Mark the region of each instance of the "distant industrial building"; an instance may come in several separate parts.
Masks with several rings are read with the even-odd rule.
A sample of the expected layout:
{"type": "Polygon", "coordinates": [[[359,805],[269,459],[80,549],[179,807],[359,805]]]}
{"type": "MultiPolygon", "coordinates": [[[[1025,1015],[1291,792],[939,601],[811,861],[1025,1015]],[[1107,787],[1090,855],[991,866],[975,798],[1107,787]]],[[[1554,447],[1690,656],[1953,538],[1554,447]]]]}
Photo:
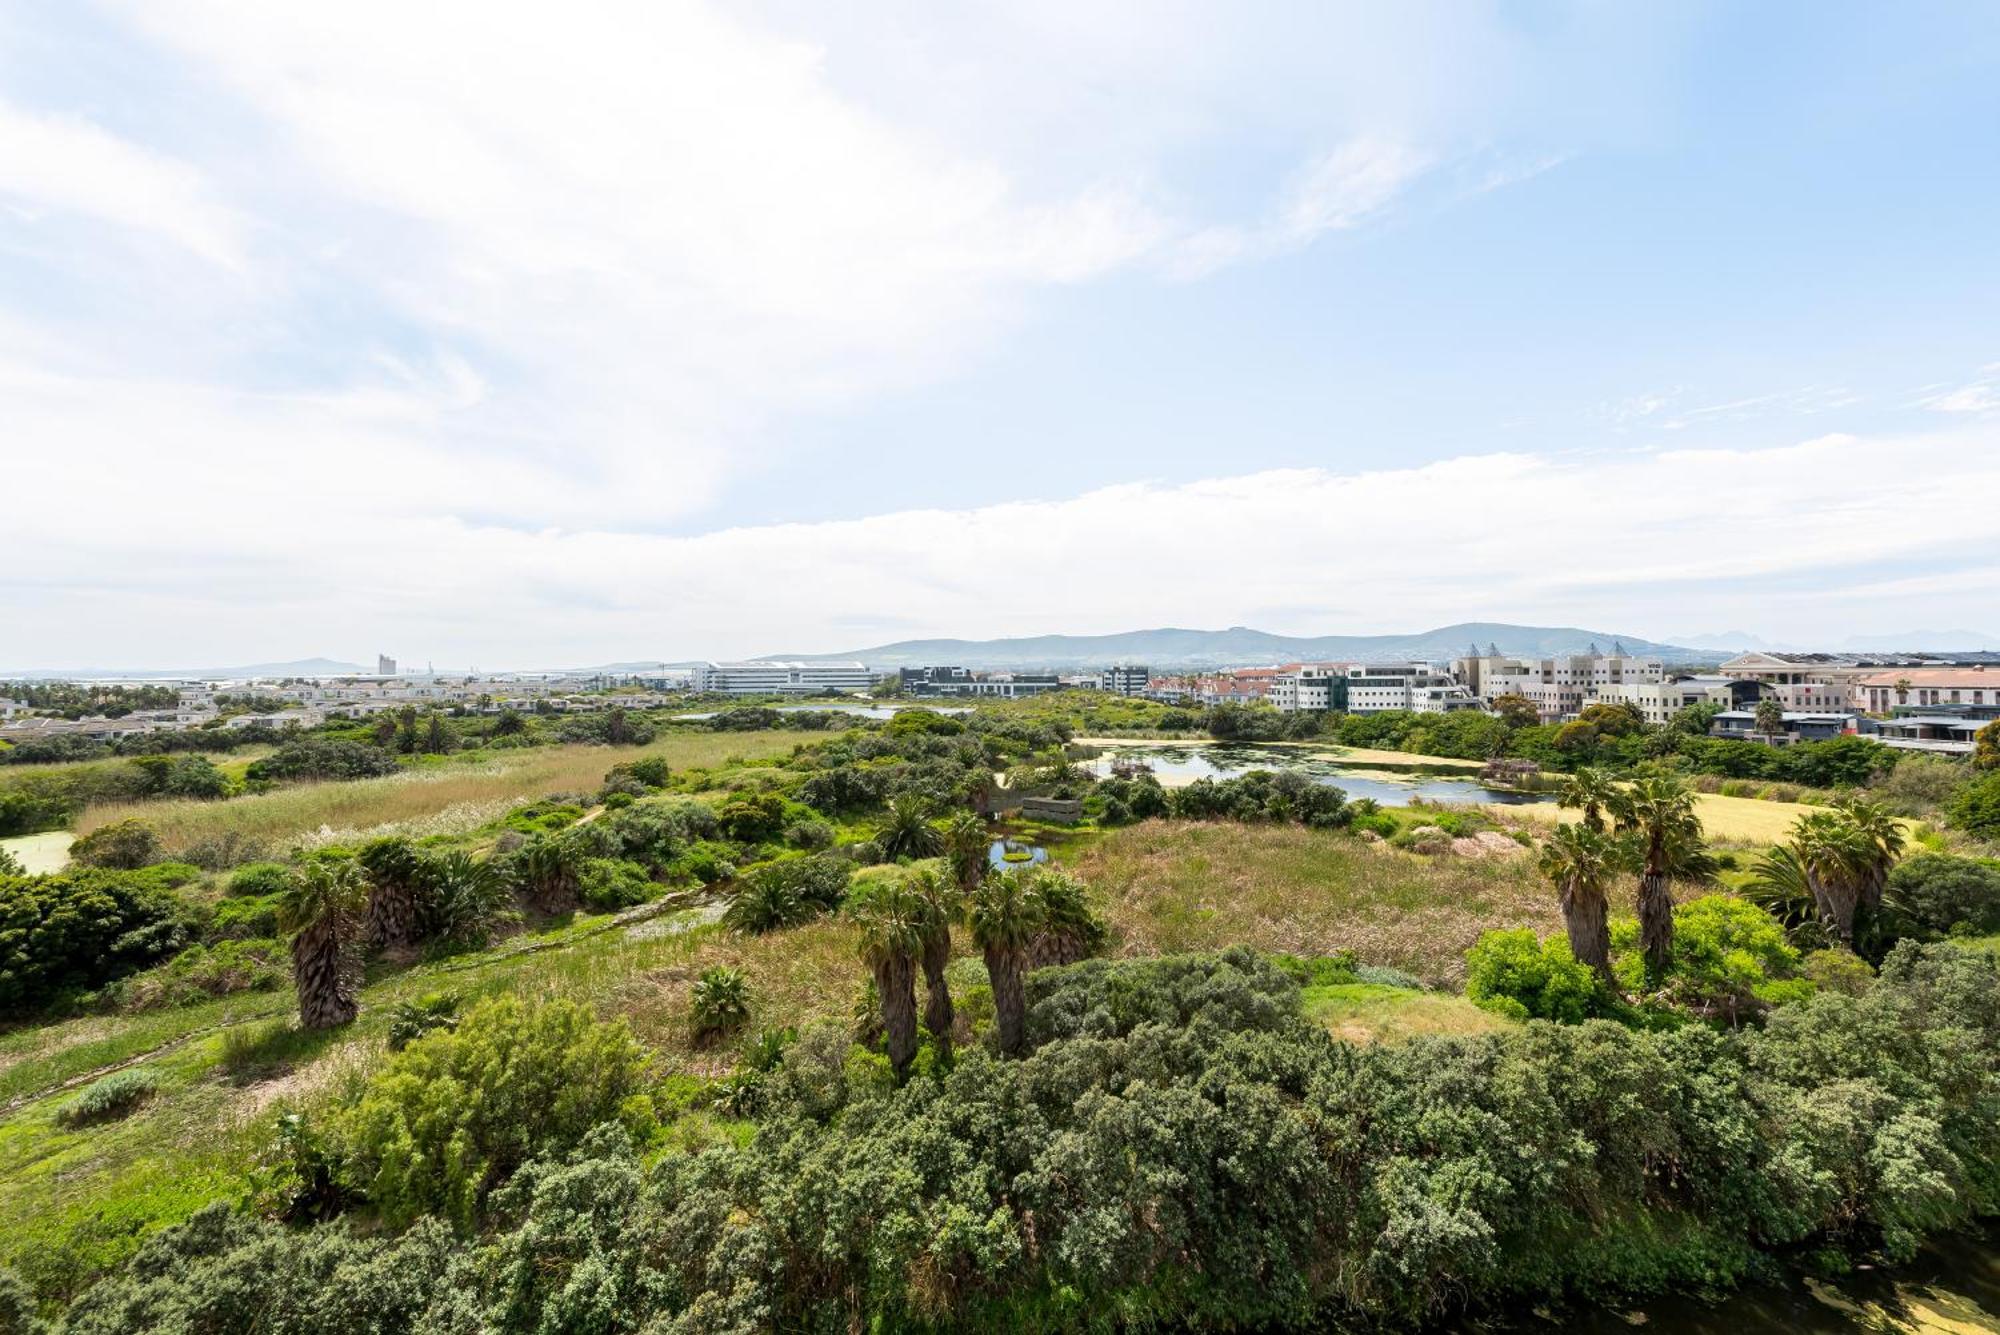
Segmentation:
{"type": "Polygon", "coordinates": [[[1401,664],[1302,665],[1274,677],[1268,699],[1282,712],[1326,712],[1369,713],[1399,711],[1444,713],[1478,708],[1480,702],[1449,671],[1429,663],[1401,664]]]}
{"type": "Polygon", "coordinates": [[[378,653],[376,672],[378,676],[391,677],[396,676],[398,672],[398,663],[394,658],[378,653]]]}
{"type": "Polygon", "coordinates": [[[698,665],[692,672],[692,689],[702,693],[737,695],[813,695],[831,692],[856,692],[872,689],[879,676],[859,661],[838,662],[758,661],[723,663],[710,661],[698,665]]]}

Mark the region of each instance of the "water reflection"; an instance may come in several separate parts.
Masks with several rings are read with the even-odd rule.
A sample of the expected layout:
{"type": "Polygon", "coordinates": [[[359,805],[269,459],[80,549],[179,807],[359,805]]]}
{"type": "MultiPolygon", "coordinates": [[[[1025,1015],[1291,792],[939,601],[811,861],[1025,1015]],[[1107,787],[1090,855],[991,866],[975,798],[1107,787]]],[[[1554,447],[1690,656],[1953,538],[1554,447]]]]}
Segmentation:
{"type": "Polygon", "coordinates": [[[1149,766],[1164,785],[1177,786],[1202,778],[1231,778],[1256,769],[1300,772],[1319,782],[1340,787],[1350,799],[1370,798],[1383,806],[1407,806],[1418,796],[1429,802],[1521,804],[1552,800],[1549,794],[1525,793],[1485,785],[1461,768],[1425,765],[1415,760],[1407,766],[1367,764],[1312,753],[1301,748],[1237,743],[1202,743],[1183,746],[1107,746],[1086,766],[1101,777],[1109,775],[1117,762],[1138,762],[1149,766]]]}

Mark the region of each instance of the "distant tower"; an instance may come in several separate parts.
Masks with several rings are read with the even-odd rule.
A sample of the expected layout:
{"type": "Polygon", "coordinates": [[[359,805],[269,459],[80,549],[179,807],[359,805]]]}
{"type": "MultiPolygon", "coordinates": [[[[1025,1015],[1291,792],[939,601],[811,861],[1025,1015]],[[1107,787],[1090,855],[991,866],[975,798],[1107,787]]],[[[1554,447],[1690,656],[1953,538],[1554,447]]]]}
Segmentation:
{"type": "Polygon", "coordinates": [[[399,667],[395,659],[386,655],[378,654],[376,673],[381,676],[396,676],[399,667]]]}

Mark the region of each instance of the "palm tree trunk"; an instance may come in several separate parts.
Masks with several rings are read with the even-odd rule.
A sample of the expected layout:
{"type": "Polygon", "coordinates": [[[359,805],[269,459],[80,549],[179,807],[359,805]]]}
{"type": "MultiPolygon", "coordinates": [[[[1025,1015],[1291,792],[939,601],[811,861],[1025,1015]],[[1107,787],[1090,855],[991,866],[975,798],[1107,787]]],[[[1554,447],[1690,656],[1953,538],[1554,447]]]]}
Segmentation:
{"type": "Polygon", "coordinates": [[[1566,881],[1561,889],[1560,902],[1573,955],[1579,961],[1592,967],[1607,984],[1615,984],[1609,963],[1608,901],[1600,885],[1584,886],[1566,881]]]}
{"type": "Polygon", "coordinates": [[[1015,1054],[1021,1051],[1025,1042],[1025,993],[1021,952],[1001,947],[989,947],[983,952],[994,998],[999,1045],[1002,1053],[1015,1054]]]}
{"type": "Polygon", "coordinates": [[[1821,919],[1835,938],[1844,945],[1851,945],[1857,904],[1860,898],[1860,888],[1845,876],[1815,876],[1809,878],[1821,919]]]}
{"type": "Polygon", "coordinates": [[[400,883],[391,882],[375,885],[369,901],[366,931],[368,941],[376,946],[397,947],[410,944],[415,938],[415,908],[414,897],[409,887],[400,883]]]}
{"type": "Polygon", "coordinates": [[[944,1051],[949,1052],[954,1021],[954,1009],[945,975],[951,952],[951,942],[948,929],[940,929],[925,940],[922,956],[922,965],[926,984],[925,1027],[944,1051]]]}
{"type": "Polygon", "coordinates": [[[1665,973],[1670,963],[1673,937],[1673,901],[1664,871],[1650,864],[1640,880],[1637,906],[1641,929],[1641,942],[1649,974],[1656,978],[1665,973]]]}
{"type": "Polygon", "coordinates": [[[881,1002],[888,1054],[898,1082],[905,1077],[916,1050],[916,1011],[913,962],[907,955],[889,955],[876,967],[874,973],[881,1002]]]}
{"type": "Polygon", "coordinates": [[[338,923],[325,918],[301,931],[293,942],[294,981],[298,999],[300,1023],[306,1029],[327,1029],[352,1022],[358,1013],[354,983],[338,923]]]}

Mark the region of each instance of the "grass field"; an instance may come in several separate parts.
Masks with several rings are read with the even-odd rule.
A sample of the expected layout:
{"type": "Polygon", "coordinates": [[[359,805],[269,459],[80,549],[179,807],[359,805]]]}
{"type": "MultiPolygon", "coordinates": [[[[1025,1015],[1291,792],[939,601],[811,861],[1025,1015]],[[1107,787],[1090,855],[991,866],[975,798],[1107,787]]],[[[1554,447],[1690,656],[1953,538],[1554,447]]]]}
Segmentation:
{"type": "Polygon", "coordinates": [[[1463,954],[1485,929],[1527,926],[1546,932],[1561,926],[1555,897],[1527,860],[1433,859],[1298,826],[1149,822],[1113,831],[1081,845],[1063,860],[1098,891],[1115,931],[1117,954],[1144,955],[1215,949],[1238,943],[1308,956],[1353,949],[1363,961],[1404,969],[1432,983],[1456,984],[1463,976],[1463,954]]]}
{"type": "Polygon", "coordinates": [[[395,826],[417,834],[455,833],[485,824],[513,806],[553,792],[585,793],[598,787],[611,766],[645,756],[662,756],[677,770],[788,755],[796,744],[826,737],[800,730],[741,733],[673,732],[642,748],[569,745],[505,751],[449,760],[390,776],[350,782],[298,786],[222,802],[178,801],[112,804],[90,808],[78,822],[79,834],[133,816],[153,826],[170,854],[231,834],[275,852],[307,838],[345,839],[395,826]]]}
{"type": "MultiPolygon", "coordinates": [[[[1819,808],[1797,803],[1709,794],[1696,794],[1697,809],[1709,839],[1740,844],[1767,845],[1783,841],[1797,817],[1819,808]]],[[[1544,822],[1580,820],[1580,813],[1547,803],[1488,807],[1493,815],[1544,822]]]]}
{"type": "Polygon", "coordinates": [[[1306,988],[1303,999],[1306,1016],[1327,1028],[1336,1038],[1355,1043],[1394,1041],[1424,1034],[1458,1035],[1491,1032],[1510,1027],[1510,1022],[1476,1006],[1462,996],[1373,983],[1351,983],[1306,988]]]}

